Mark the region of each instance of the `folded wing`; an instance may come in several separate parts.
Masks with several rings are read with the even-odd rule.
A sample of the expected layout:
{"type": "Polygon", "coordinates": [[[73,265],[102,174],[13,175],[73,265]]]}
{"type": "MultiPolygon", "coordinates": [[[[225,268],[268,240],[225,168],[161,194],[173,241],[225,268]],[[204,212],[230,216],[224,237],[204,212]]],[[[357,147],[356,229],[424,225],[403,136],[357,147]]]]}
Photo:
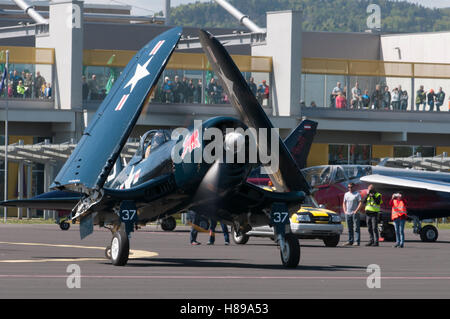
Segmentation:
{"type": "Polygon", "coordinates": [[[133,128],[144,106],[148,101],[152,88],[157,82],[180,38],[182,29],[177,27],[170,30],[158,36],[139,51],[126,67],[101,105],[74,151],[57,176],[50,188],[54,189],[74,191],[86,194],[95,189],[101,189],[109,174],[133,128]]]}

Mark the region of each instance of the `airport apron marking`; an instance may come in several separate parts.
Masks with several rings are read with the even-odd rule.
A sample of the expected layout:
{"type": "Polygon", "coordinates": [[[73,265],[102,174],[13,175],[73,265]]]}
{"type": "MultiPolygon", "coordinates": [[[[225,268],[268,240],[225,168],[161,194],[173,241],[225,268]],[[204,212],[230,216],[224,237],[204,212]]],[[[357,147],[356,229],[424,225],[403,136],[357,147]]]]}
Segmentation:
{"type": "MultiPolygon", "coordinates": [[[[64,262],[94,261],[102,261],[106,258],[97,258],[93,257],[91,258],[64,258],[46,259],[14,260],[0,260],[0,263],[40,263],[53,261],[64,262]]],[[[78,245],[48,244],[40,243],[31,243],[9,242],[0,242],[0,244],[11,245],[36,246],[52,247],[63,248],[73,248],[86,249],[105,250],[105,247],[82,246],[78,245]]],[[[155,257],[159,255],[159,253],[140,250],[130,250],[130,259],[147,258],[155,257]]]]}

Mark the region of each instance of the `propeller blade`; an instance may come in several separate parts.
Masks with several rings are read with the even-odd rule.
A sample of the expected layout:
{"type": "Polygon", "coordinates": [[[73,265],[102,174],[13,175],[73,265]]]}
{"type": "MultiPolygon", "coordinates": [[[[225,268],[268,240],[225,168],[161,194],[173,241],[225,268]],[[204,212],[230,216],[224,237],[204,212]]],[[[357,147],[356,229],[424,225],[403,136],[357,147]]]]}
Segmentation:
{"type": "MultiPolygon", "coordinates": [[[[258,133],[260,129],[267,129],[267,150],[270,150],[272,141],[270,137],[273,126],[265,112],[258,102],[241,73],[226,50],[218,40],[206,31],[200,29],[200,40],[203,48],[211,64],[214,71],[217,75],[232,104],[240,116],[242,121],[249,127],[256,129],[258,133]]],[[[278,135],[279,151],[278,157],[279,163],[279,167],[275,172],[271,172],[269,175],[277,190],[288,191],[303,191],[309,194],[310,187],[285,145],[278,135]]],[[[257,145],[260,150],[263,145],[257,145]]]]}

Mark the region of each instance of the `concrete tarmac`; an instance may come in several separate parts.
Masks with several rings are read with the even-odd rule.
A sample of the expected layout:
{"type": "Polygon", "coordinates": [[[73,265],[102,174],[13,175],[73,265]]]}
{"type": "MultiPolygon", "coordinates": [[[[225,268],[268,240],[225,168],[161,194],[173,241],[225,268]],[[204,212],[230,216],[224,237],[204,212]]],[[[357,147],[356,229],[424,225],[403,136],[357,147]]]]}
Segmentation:
{"type": "Polygon", "coordinates": [[[104,248],[110,243],[111,237],[109,230],[95,228],[94,234],[80,241],[78,225],[74,225],[67,231],[61,231],[57,225],[24,225],[0,224],[0,299],[11,298],[103,298],[200,299],[221,298],[252,299],[267,298],[271,299],[336,298],[450,298],[450,230],[440,230],[438,243],[423,243],[418,236],[407,230],[405,249],[393,248],[393,243],[382,242],[379,247],[365,247],[368,236],[366,228],[362,228],[362,243],[360,247],[342,247],[347,235],[342,234],[340,246],[327,249],[320,240],[301,240],[301,264],[295,269],[282,268],[279,249],[270,239],[251,238],[247,244],[225,246],[222,234],[218,232],[215,246],[207,246],[208,234],[200,233],[198,239],[203,245],[193,247],[189,243],[189,227],[178,227],[174,232],[165,232],[155,226],[149,226],[133,233],[130,245],[133,253],[126,267],[114,267],[104,256],[104,248]],[[74,270],[68,265],[79,265],[79,281],[74,281],[74,270]],[[78,283],[81,288],[69,288],[68,283],[78,283]],[[376,273],[368,272],[368,265],[376,265],[369,269],[378,269],[376,273]],[[374,278],[378,272],[382,278],[374,278]]]}

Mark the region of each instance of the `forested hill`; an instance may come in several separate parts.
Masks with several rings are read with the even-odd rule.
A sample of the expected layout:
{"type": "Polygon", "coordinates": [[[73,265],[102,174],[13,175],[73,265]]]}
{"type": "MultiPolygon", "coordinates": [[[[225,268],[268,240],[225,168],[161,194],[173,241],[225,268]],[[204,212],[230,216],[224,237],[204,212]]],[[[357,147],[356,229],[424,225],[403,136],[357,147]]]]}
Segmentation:
{"type": "MultiPolygon", "coordinates": [[[[371,4],[378,4],[381,9],[381,31],[386,32],[417,32],[450,31],[450,8],[442,9],[432,9],[402,1],[380,0],[228,0],[238,9],[249,16],[257,24],[264,28],[266,24],[266,11],[293,10],[302,10],[304,19],[303,30],[310,31],[329,31],[362,32],[367,29],[367,18],[371,15],[367,11],[367,7],[371,4]]],[[[197,3],[179,6],[172,9],[171,20],[172,24],[177,25],[201,27],[213,27],[242,28],[237,21],[221,7],[213,2],[209,3],[197,3]]]]}

